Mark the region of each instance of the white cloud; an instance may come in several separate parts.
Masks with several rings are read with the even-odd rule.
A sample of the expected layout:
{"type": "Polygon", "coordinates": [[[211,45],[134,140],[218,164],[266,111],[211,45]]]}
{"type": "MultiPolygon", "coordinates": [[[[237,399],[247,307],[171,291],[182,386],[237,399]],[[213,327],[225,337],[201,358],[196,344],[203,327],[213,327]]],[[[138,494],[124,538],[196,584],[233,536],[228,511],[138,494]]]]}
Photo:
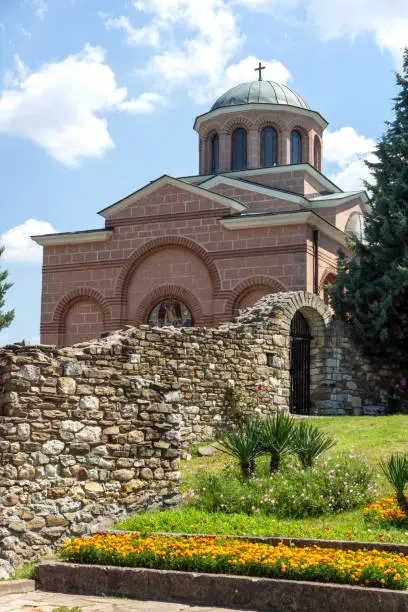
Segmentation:
{"type": "Polygon", "coordinates": [[[326,40],[347,36],[352,39],[361,34],[372,34],[381,49],[387,49],[393,56],[396,66],[400,65],[402,54],[408,40],[408,5],[406,0],[392,0],[388,1],[380,0],[235,0],[251,9],[256,9],[268,12],[276,17],[276,11],[290,15],[298,10],[305,13],[305,25],[315,27],[321,39],[326,40]]]}
{"type": "Polygon", "coordinates": [[[26,220],[25,222],[10,229],[0,235],[0,245],[6,247],[3,256],[5,261],[21,262],[37,264],[41,264],[42,260],[42,248],[31,240],[31,236],[52,233],[56,231],[50,223],[45,221],[40,221],[31,218],[26,220]]]}
{"type": "Polygon", "coordinates": [[[0,132],[13,134],[28,138],[44,148],[56,160],[68,166],[76,167],[83,158],[101,158],[107,150],[114,148],[114,144],[108,130],[107,120],[100,115],[114,110],[146,113],[154,109],[155,104],[161,102],[161,98],[147,92],[135,99],[127,99],[127,88],[118,88],[114,72],[104,61],[104,50],[87,44],[79,54],[69,56],[61,61],[44,65],[36,72],[30,73],[21,60],[16,58],[16,75],[6,74],[6,88],[0,95],[0,132]]]}
{"type": "Polygon", "coordinates": [[[146,92],[141,94],[138,98],[134,98],[130,100],[126,100],[119,105],[117,109],[131,113],[148,113],[153,111],[159,105],[165,105],[165,99],[160,94],[150,92],[146,92]]]}
{"type": "Polygon", "coordinates": [[[262,79],[276,81],[283,84],[287,83],[291,77],[289,70],[279,61],[275,60],[262,60],[254,56],[249,56],[238,63],[229,65],[226,70],[226,76],[230,86],[246,81],[250,81],[258,78],[258,73],[255,74],[255,69],[260,61],[265,68],[262,72],[262,79]]]}
{"type": "Polygon", "coordinates": [[[118,18],[112,18],[103,13],[98,13],[104,22],[105,27],[108,31],[114,29],[123,30],[127,35],[127,43],[131,46],[135,46],[143,44],[149,45],[155,47],[159,46],[160,38],[159,29],[153,24],[151,26],[139,28],[135,28],[132,26],[128,17],[122,16],[118,18]]]}
{"type": "Polygon", "coordinates": [[[43,20],[46,12],[47,12],[48,8],[48,4],[47,0],[31,0],[31,3],[36,15],[39,19],[43,20]]]}
{"type": "Polygon", "coordinates": [[[153,21],[162,32],[169,34],[169,40],[163,44],[163,52],[152,57],[149,62],[148,71],[154,73],[159,81],[168,86],[186,84],[189,95],[198,103],[204,103],[211,100],[225,78],[226,67],[240,48],[245,38],[239,30],[235,16],[222,0],[202,0],[198,9],[196,0],[150,0],[137,2],[135,6],[140,10],[153,14],[153,21]],[[180,44],[175,46],[173,39],[175,28],[185,28],[186,32],[180,44]]]}
{"type": "MultiPolygon", "coordinates": [[[[240,28],[231,4],[225,0],[200,0],[199,6],[196,0],[135,0],[133,4],[136,10],[148,18],[147,24],[140,28],[134,28],[128,17],[123,16],[114,18],[101,14],[107,29],[122,29],[126,34],[126,42],[130,45],[144,44],[159,48],[159,52],[151,56],[144,69],[137,71],[141,75],[153,77],[157,88],[163,91],[184,87],[191,98],[198,103],[208,103],[225,90],[239,82],[257,79],[254,71],[259,59],[253,56],[249,56],[237,63],[231,63],[246,39],[240,28]]],[[[267,78],[285,83],[290,77],[289,71],[279,62],[273,59],[264,63],[267,67],[267,78]]]]}
{"type": "Polygon", "coordinates": [[[344,190],[359,190],[364,188],[364,181],[369,179],[369,171],[364,162],[367,159],[371,161],[376,158],[373,154],[376,144],[374,140],[358,134],[352,127],[344,127],[336,131],[326,131],[324,135],[323,149],[325,161],[336,166],[336,171],[329,177],[344,190]]]}
{"type": "Polygon", "coordinates": [[[18,30],[20,34],[28,39],[31,39],[32,35],[30,31],[26,30],[24,27],[20,26],[18,26],[18,30]]]}

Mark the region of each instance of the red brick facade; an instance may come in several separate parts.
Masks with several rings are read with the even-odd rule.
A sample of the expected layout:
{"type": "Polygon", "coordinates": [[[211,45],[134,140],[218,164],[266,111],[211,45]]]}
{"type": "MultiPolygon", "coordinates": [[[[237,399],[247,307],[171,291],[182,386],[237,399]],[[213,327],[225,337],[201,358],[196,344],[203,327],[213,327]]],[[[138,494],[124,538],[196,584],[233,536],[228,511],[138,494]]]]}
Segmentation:
{"type": "Polygon", "coordinates": [[[41,333],[42,342],[63,345],[86,340],[125,325],[146,323],[150,312],[162,299],[176,298],[185,304],[191,312],[195,325],[212,326],[231,320],[238,309],[250,306],[265,294],[281,291],[313,290],[317,285],[322,296],[326,277],[335,272],[336,252],[344,243],[344,230],[350,214],[364,210],[363,194],[344,194],[312,166],[315,136],[321,139],[322,130],[314,116],[296,116],[296,109],[291,113],[270,112],[269,120],[266,112],[249,109],[246,113],[241,110],[237,113],[218,114],[214,120],[210,118],[199,128],[202,175],[182,179],[162,178],[100,213],[105,217],[105,229],[95,233],[62,234],[35,238],[44,246],[41,333]],[[244,124],[249,131],[249,155],[255,164],[259,141],[259,131],[266,121],[280,126],[279,140],[281,167],[231,173],[227,155],[224,151],[224,175],[208,176],[208,135],[218,128],[227,151],[231,127],[244,124]],[[302,165],[288,166],[288,135],[293,125],[301,128],[305,135],[302,165]],[[318,262],[316,258],[316,228],[318,232],[318,262]]]}

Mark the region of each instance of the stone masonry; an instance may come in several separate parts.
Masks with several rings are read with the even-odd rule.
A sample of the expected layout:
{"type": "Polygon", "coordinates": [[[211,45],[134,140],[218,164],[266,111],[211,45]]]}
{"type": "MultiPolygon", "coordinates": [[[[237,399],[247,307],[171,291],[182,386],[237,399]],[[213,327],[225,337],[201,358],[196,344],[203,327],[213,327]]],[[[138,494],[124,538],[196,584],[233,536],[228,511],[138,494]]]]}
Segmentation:
{"type": "Polygon", "coordinates": [[[48,347],[29,347],[17,345],[0,350],[0,555],[0,578],[5,578],[12,568],[26,560],[34,560],[49,552],[67,536],[85,534],[108,519],[118,519],[126,514],[154,507],[167,507],[177,504],[179,499],[180,423],[178,395],[159,384],[143,380],[135,375],[129,347],[114,341],[106,341],[103,345],[90,345],[81,349],[58,350],[48,347]]]}
{"type": "Polygon", "coordinates": [[[384,401],[392,376],[390,369],[370,363],[351,343],[343,326],[333,322],[330,310],[319,297],[308,292],[271,294],[240,314],[236,322],[214,329],[129,327],[119,331],[105,333],[104,337],[66,349],[44,346],[11,345],[0,350],[0,552],[0,576],[22,560],[41,556],[66,536],[88,533],[106,519],[111,521],[128,513],[155,507],[164,508],[178,503],[179,461],[190,444],[213,439],[219,429],[230,423],[232,417],[226,396],[227,389],[239,390],[241,413],[257,413],[262,417],[289,409],[291,321],[298,310],[308,321],[311,337],[311,396],[312,414],[362,414],[365,405],[384,401]]]}

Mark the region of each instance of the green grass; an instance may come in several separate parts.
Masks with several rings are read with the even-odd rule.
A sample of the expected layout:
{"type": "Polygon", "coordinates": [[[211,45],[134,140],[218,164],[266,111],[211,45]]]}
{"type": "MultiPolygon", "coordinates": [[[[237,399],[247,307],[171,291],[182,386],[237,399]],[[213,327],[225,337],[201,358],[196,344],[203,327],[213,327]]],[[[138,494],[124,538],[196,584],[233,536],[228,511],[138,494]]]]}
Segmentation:
{"type": "Polygon", "coordinates": [[[14,573],[10,578],[11,580],[26,579],[34,579],[34,575],[35,565],[32,563],[25,563],[24,565],[16,569],[14,573]]]}
{"type": "MultiPolygon", "coordinates": [[[[122,529],[146,532],[210,533],[214,534],[260,536],[275,536],[372,541],[391,541],[397,543],[408,543],[408,530],[369,524],[364,521],[361,508],[348,512],[301,520],[277,519],[267,516],[250,516],[243,514],[206,513],[185,506],[181,508],[160,512],[150,512],[127,518],[117,526],[122,529]]],[[[379,477],[380,488],[379,496],[392,494],[391,487],[386,481],[379,467],[380,460],[386,458],[393,452],[408,453],[408,415],[394,415],[385,417],[333,417],[310,419],[324,432],[335,438],[337,443],[327,456],[362,455],[379,477]]],[[[182,491],[194,486],[194,474],[199,470],[205,469],[210,472],[218,472],[231,458],[218,450],[212,457],[195,457],[191,460],[182,464],[181,473],[181,487],[182,491]]]]}

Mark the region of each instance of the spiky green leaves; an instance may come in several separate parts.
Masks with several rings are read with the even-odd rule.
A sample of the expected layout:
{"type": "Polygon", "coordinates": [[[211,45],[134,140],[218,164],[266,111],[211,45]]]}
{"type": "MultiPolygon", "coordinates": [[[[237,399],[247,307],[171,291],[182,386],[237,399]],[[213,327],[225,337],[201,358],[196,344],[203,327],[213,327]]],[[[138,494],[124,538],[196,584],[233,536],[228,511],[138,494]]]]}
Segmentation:
{"type": "Polygon", "coordinates": [[[266,420],[262,425],[262,446],[265,453],[269,454],[270,458],[270,471],[271,475],[279,470],[281,461],[284,456],[292,451],[292,440],[295,424],[294,418],[284,413],[276,413],[274,416],[266,420]]]}
{"type": "Polygon", "coordinates": [[[293,436],[293,449],[302,464],[304,468],[312,467],[318,457],[332,448],[336,443],[334,439],[322,433],[311,423],[305,421],[301,421],[295,430],[293,436]]]}
{"type": "Polygon", "coordinates": [[[224,433],[220,441],[220,450],[225,453],[238,459],[243,477],[248,478],[253,470],[255,458],[263,453],[261,442],[261,426],[258,419],[248,419],[244,422],[241,422],[234,430],[224,433]]]}

